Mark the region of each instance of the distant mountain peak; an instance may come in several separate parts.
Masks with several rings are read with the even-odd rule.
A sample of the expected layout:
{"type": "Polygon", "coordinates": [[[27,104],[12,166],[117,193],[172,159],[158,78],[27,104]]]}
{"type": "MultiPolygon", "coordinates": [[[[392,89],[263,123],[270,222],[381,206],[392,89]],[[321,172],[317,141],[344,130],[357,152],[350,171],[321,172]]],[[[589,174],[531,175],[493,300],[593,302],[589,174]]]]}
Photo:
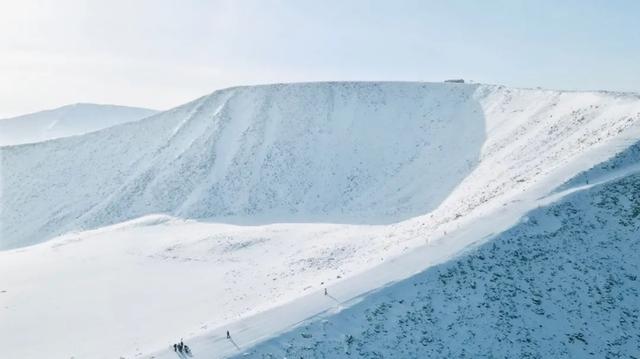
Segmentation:
{"type": "Polygon", "coordinates": [[[56,108],[5,119],[0,119],[0,146],[15,145],[38,142],[82,134],[124,123],[135,121],[156,114],[156,110],[134,107],[105,104],[81,103],[75,103],[56,108]]]}

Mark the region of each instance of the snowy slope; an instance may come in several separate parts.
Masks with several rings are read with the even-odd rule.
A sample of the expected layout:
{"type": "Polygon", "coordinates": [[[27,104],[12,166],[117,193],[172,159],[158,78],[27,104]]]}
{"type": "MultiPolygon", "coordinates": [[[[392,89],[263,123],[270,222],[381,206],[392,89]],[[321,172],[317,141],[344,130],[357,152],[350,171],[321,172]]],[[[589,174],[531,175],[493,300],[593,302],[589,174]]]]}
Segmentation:
{"type": "MultiPolygon", "coordinates": [[[[173,357],[167,346],[182,336],[208,356],[232,355],[240,350],[220,337],[230,327],[241,350],[335,305],[318,294],[327,285],[343,302],[452,258],[463,249],[513,226],[524,213],[581,188],[575,182],[557,194],[551,192],[580,172],[614,156],[640,138],[640,97],[632,94],[564,92],[505,88],[491,85],[408,83],[318,83],[231,88],[134,123],[124,124],[85,135],[30,145],[0,148],[2,164],[0,207],[0,272],[12,274],[0,279],[0,343],[12,357],[39,358],[44,351],[52,357],[107,358],[155,353],[155,357],[173,357]],[[77,338],[71,348],[65,338],[77,338]]],[[[606,171],[606,181],[629,174],[623,171],[606,171]]]]}
{"type": "MultiPolygon", "coordinates": [[[[401,83],[318,83],[235,88],[221,91],[141,121],[82,136],[30,146],[0,149],[3,170],[0,219],[3,225],[1,249],[33,244],[69,231],[96,228],[153,213],[165,213],[184,218],[213,218],[217,221],[246,223],[309,222],[387,224],[426,214],[438,208],[430,225],[440,225],[494,198],[516,196],[559,167],[567,165],[579,155],[636,131],[640,122],[640,101],[636,95],[593,93],[566,93],[537,90],[514,90],[498,86],[476,85],[401,83]]],[[[604,154],[610,156],[619,149],[613,148],[604,154]]],[[[598,163],[594,157],[582,165],[598,163]]]]}
{"type": "Polygon", "coordinates": [[[0,119],[0,146],[14,145],[39,142],[52,139],[83,134],[119,124],[138,120],[156,113],[157,111],[148,109],[122,106],[80,103],[7,119],[0,119]]]}
{"type": "MultiPolygon", "coordinates": [[[[314,318],[292,330],[246,351],[237,358],[385,358],[517,357],[536,358],[640,357],[640,217],[640,171],[636,169],[635,173],[605,184],[575,193],[550,206],[534,210],[525,217],[522,223],[452,260],[362,298],[360,302],[336,314],[329,312],[314,318]]],[[[616,164],[609,163],[585,174],[588,179],[616,167],[624,160],[616,164]]],[[[640,158],[637,154],[639,146],[635,146],[633,158],[637,164],[640,158]]]]}

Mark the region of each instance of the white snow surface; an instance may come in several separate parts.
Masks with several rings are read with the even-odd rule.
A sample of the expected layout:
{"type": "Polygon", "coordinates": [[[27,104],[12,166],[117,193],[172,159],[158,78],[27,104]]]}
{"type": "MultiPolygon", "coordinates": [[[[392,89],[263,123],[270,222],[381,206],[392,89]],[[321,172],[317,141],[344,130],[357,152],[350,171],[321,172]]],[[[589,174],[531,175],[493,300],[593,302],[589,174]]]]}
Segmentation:
{"type": "Polygon", "coordinates": [[[119,124],[138,120],[154,114],[158,111],[143,108],[85,103],[79,103],[58,108],[0,120],[0,146],[14,145],[39,142],[59,138],[83,134],[119,124]]]}
{"type": "MultiPolygon", "coordinates": [[[[31,145],[0,148],[2,171],[0,191],[0,273],[11,273],[0,277],[0,343],[11,357],[102,358],[148,356],[173,357],[167,347],[182,337],[207,357],[231,356],[334,305],[318,294],[325,286],[343,302],[447,260],[460,251],[516,224],[524,213],[581,188],[574,185],[552,194],[553,190],[582,172],[626,149],[640,137],[640,97],[630,94],[514,89],[493,85],[410,83],[313,83],[230,88],[137,122],[120,125],[89,134],[31,145]],[[221,339],[226,327],[238,334],[232,342],[221,339]]],[[[636,170],[632,164],[600,178],[604,182],[636,170]]]]}

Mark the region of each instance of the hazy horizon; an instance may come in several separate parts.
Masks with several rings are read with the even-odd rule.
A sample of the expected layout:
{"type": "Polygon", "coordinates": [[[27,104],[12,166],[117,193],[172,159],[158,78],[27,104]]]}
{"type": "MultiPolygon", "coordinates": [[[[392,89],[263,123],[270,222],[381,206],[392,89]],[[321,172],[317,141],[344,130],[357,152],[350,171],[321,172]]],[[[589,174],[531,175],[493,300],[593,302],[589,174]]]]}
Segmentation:
{"type": "Polygon", "coordinates": [[[637,44],[640,32],[634,16],[640,11],[640,3],[581,1],[556,2],[550,1],[495,1],[479,3],[468,0],[446,2],[426,1],[384,2],[380,1],[324,2],[264,1],[168,1],[113,2],[30,0],[17,3],[0,3],[0,78],[0,119],[76,103],[98,103],[158,109],[167,109],[224,87],[270,83],[330,81],[437,81],[454,78],[519,87],[583,90],[640,91],[640,48],[637,44]]]}

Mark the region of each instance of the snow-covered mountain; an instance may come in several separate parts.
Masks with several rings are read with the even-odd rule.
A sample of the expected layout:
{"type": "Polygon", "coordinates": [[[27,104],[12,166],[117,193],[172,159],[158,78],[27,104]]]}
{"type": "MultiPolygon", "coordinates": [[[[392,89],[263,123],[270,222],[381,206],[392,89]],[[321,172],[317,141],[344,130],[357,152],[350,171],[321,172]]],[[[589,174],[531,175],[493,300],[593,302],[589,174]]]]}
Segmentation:
{"type": "MultiPolygon", "coordinates": [[[[634,94],[513,89],[494,85],[442,83],[310,83],[229,88],[142,120],[83,135],[29,145],[0,147],[2,166],[0,208],[0,273],[13,273],[0,283],[0,324],[0,343],[13,357],[38,358],[44,351],[53,357],[175,357],[169,345],[182,336],[202,354],[219,357],[237,354],[319,313],[353,305],[352,297],[369,304],[364,294],[443,263],[473,245],[480,245],[518,224],[526,213],[585,189],[581,173],[627,149],[640,138],[640,96],[634,94]],[[234,333],[232,342],[223,338],[226,329],[234,333]],[[76,338],[72,349],[63,338],[76,338]],[[321,295],[325,287],[332,296],[321,295]]],[[[628,159],[622,171],[601,169],[588,186],[623,178],[636,170],[636,160],[628,159]]],[[[279,352],[277,346],[288,341],[286,334],[253,353],[279,352]]]]}
{"type": "Polygon", "coordinates": [[[115,125],[138,120],[157,113],[157,111],[143,108],[83,103],[79,103],[58,108],[6,119],[0,119],[0,146],[14,145],[39,142],[57,138],[78,135],[98,130],[115,125]]]}
{"type": "Polygon", "coordinates": [[[154,213],[165,213],[184,218],[212,218],[224,222],[261,223],[284,222],[317,222],[363,224],[388,224],[433,212],[434,225],[462,215],[494,198],[515,196],[584,153],[619,138],[640,121],[640,101],[636,95],[593,93],[566,93],[536,90],[514,90],[498,86],[406,83],[320,83],[234,88],[217,92],[180,107],[143,120],[83,136],[32,146],[3,149],[2,236],[1,249],[37,243],[64,232],[96,228],[154,213]]]}

